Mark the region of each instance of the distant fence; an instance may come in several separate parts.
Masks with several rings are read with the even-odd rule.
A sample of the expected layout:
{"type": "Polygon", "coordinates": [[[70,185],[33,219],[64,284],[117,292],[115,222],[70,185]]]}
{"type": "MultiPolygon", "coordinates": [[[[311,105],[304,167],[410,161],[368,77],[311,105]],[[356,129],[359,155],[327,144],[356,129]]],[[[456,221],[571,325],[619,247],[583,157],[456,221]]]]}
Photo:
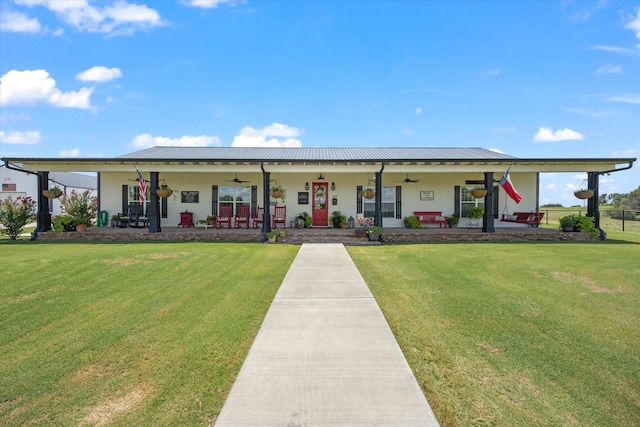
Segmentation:
{"type": "MultiPolygon", "coordinates": [[[[623,231],[640,232],[640,211],[624,210],[620,210],[600,209],[600,226],[606,231],[623,231]]],[[[562,209],[540,209],[540,211],[545,213],[543,224],[552,226],[559,226],[559,218],[569,215],[586,215],[588,209],[584,208],[566,208],[562,209]]]]}

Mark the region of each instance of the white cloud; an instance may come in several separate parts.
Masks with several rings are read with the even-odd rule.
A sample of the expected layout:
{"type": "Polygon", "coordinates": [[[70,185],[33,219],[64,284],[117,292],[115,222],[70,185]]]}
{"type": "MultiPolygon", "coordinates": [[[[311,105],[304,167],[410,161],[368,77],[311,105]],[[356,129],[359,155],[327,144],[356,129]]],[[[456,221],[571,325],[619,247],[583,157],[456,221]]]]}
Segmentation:
{"type": "Polygon", "coordinates": [[[54,12],[59,20],[79,31],[99,33],[124,34],[131,34],[137,31],[165,25],[158,12],[144,5],[130,4],[122,0],[105,2],[96,2],[97,7],[92,6],[87,0],[64,1],[54,0],[16,0],[17,3],[29,6],[42,6],[54,12]]]}
{"type": "Polygon", "coordinates": [[[80,153],[80,150],[77,148],[72,148],[74,149],[62,150],[59,153],[60,158],[61,157],[78,157],[80,153]]]}
{"type": "Polygon", "coordinates": [[[418,116],[422,114],[423,113],[423,109],[418,107],[418,108],[415,109],[415,115],[418,116]]]}
{"type": "Polygon", "coordinates": [[[412,135],[414,134],[414,130],[409,128],[404,128],[400,130],[400,133],[404,135],[412,135]]]}
{"type": "Polygon", "coordinates": [[[496,76],[500,74],[501,74],[502,70],[498,68],[494,69],[492,69],[486,70],[478,74],[482,77],[492,76],[496,76]]]}
{"type": "Polygon", "coordinates": [[[618,54],[627,55],[634,55],[635,52],[631,49],[627,48],[623,48],[615,46],[599,45],[594,45],[596,46],[591,46],[591,49],[596,50],[600,50],[618,54]]]}
{"type": "Polygon", "coordinates": [[[304,132],[297,128],[278,123],[274,123],[261,129],[257,129],[247,126],[240,130],[240,134],[234,137],[231,147],[301,147],[301,141],[296,138],[304,132]]]}
{"type": "Polygon", "coordinates": [[[0,114],[0,123],[17,122],[23,121],[27,121],[31,120],[31,117],[23,113],[16,114],[14,113],[10,113],[8,114],[0,114]]]}
{"type": "Polygon", "coordinates": [[[35,105],[41,102],[47,103],[57,107],[87,109],[91,107],[90,102],[90,97],[94,89],[84,87],[77,91],[61,92],[56,86],[55,80],[51,78],[46,70],[26,70],[24,71],[12,70],[0,78],[0,105],[35,105]]]}
{"type": "Polygon", "coordinates": [[[183,3],[189,6],[206,9],[217,8],[219,4],[228,3],[231,5],[240,2],[236,0],[183,0],[183,3]]]}
{"type": "Polygon", "coordinates": [[[504,154],[504,152],[498,149],[494,148],[490,148],[487,150],[501,154],[504,154]]]}
{"type": "Polygon", "coordinates": [[[139,135],[132,140],[131,145],[137,148],[149,148],[155,146],[166,146],[189,147],[197,147],[220,146],[220,138],[216,136],[207,136],[203,135],[199,136],[183,136],[179,138],[170,138],[158,136],[153,136],[147,133],[139,135]]]}
{"type": "Polygon", "coordinates": [[[102,66],[96,66],[77,74],[76,79],[86,82],[105,82],[122,77],[122,71],[118,68],[109,68],[102,66]]]}
{"type": "Polygon", "coordinates": [[[8,132],[0,131],[0,142],[8,144],[23,145],[35,145],[39,144],[42,139],[39,131],[14,131],[8,132]]]}
{"type": "Polygon", "coordinates": [[[22,33],[38,33],[41,29],[41,23],[35,18],[30,18],[23,14],[23,13],[11,11],[3,11],[0,17],[0,31],[22,33]]]}
{"type": "Polygon", "coordinates": [[[603,74],[617,74],[621,72],[622,70],[621,66],[615,66],[608,64],[599,67],[596,71],[596,73],[603,74]]]}
{"type": "Polygon", "coordinates": [[[612,97],[608,99],[608,101],[621,102],[629,103],[634,104],[640,104],[640,94],[636,93],[629,93],[627,94],[623,94],[612,97]]]}
{"type": "Polygon", "coordinates": [[[624,27],[625,29],[629,29],[635,32],[637,38],[640,40],[640,9],[639,7],[636,11],[636,16],[630,15],[629,17],[629,21],[624,27]]]}
{"type": "Polygon", "coordinates": [[[577,132],[567,128],[553,132],[550,128],[540,127],[538,131],[534,136],[533,141],[536,142],[555,142],[569,140],[583,140],[584,136],[577,132]]]}

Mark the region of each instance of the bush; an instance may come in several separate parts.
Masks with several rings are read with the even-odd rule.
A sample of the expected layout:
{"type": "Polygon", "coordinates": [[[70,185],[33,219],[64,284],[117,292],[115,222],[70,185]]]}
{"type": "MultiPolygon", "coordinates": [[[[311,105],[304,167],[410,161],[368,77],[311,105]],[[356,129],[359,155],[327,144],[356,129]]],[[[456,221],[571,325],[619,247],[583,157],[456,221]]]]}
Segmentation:
{"type": "Polygon", "coordinates": [[[96,218],[97,210],[97,198],[91,195],[91,191],[87,190],[80,192],[73,190],[69,196],[63,196],[61,199],[62,208],[66,215],[72,216],[74,225],[78,225],[82,224],[91,225],[96,218]]]}
{"type": "Polygon", "coordinates": [[[20,196],[14,201],[10,195],[4,200],[0,200],[0,223],[3,227],[0,231],[0,233],[7,235],[12,240],[17,240],[17,238],[22,232],[25,225],[29,222],[33,220],[34,210],[36,203],[31,197],[24,197],[20,196]]]}

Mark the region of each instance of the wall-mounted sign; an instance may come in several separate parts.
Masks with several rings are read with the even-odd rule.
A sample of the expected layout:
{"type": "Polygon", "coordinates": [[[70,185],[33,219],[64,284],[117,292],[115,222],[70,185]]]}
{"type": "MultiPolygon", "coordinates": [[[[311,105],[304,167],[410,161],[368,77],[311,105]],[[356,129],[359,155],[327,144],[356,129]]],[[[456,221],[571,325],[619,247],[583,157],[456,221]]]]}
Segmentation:
{"type": "Polygon", "coordinates": [[[433,201],[434,199],[434,191],[420,191],[420,200],[423,201],[433,201]]]}
{"type": "Polygon", "coordinates": [[[181,202],[184,203],[199,203],[199,191],[181,191],[181,202]]]}
{"type": "Polygon", "coordinates": [[[309,193],[307,192],[298,192],[298,204],[301,205],[308,205],[309,203],[309,193]]]}

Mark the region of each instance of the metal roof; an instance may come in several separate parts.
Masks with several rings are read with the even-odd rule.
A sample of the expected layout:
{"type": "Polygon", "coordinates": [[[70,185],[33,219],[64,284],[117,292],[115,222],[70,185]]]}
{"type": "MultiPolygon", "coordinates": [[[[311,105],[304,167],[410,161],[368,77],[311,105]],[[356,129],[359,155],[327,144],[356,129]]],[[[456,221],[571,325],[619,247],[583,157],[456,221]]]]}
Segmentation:
{"type": "Polygon", "coordinates": [[[362,161],[369,162],[392,161],[422,161],[445,160],[451,161],[468,160],[511,160],[516,159],[511,156],[482,148],[272,148],[240,147],[155,147],[116,157],[117,159],[144,160],[223,161],[291,161],[295,162],[316,161],[362,161]]]}

